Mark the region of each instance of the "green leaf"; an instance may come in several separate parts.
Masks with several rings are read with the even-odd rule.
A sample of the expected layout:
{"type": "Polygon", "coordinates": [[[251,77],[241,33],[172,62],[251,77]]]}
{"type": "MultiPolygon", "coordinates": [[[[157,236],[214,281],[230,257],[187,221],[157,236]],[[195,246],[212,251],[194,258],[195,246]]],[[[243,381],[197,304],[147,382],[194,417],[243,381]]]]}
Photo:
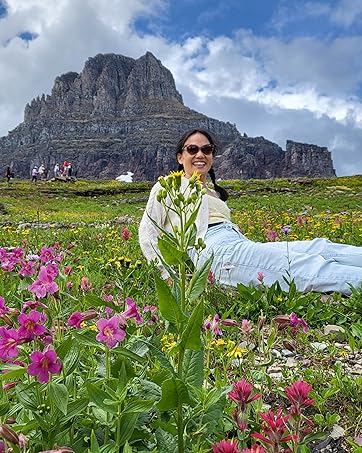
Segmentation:
{"type": "Polygon", "coordinates": [[[67,413],[68,399],[69,397],[67,388],[64,384],[54,383],[56,382],[51,382],[48,387],[49,395],[50,399],[54,402],[55,407],[57,407],[65,416],[67,413]]]}
{"type": "Polygon", "coordinates": [[[182,334],[181,341],[181,345],[184,349],[188,349],[199,350],[202,344],[201,341],[201,328],[203,321],[203,312],[204,314],[203,305],[203,301],[200,301],[193,311],[188,321],[186,328],[182,334]]]}
{"type": "Polygon", "coordinates": [[[175,374],[175,372],[174,368],[164,353],[153,344],[144,340],[142,340],[149,348],[152,353],[153,356],[159,361],[163,368],[167,369],[168,370],[173,374],[175,374]]]}
{"type": "Polygon", "coordinates": [[[78,400],[70,402],[68,405],[67,409],[67,413],[66,417],[62,418],[62,422],[66,422],[66,421],[70,420],[79,414],[83,412],[83,411],[88,405],[89,401],[87,398],[83,398],[78,400]]]}
{"type": "Polygon", "coordinates": [[[22,384],[18,384],[15,388],[16,393],[18,402],[22,404],[22,406],[33,411],[37,410],[38,403],[34,385],[27,386],[22,384]]]}
{"type": "Polygon", "coordinates": [[[165,319],[171,323],[178,325],[182,323],[186,318],[184,314],[182,313],[178,303],[175,298],[170,288],[167,283],[156,274],[154,275],[159,304],[160,312],[165,319]]]}
{"type": "Polygon", "coordinates": [[[200,269],[195,272],[192,277],[187,290],[187,297],[190,303],[194,302],[203,292],[207,283],[207,280],[209,273],[213,260],[213,254],[205,262],[200,269]]]}
{"type": "Polygon", "coordinates": [[[203,349],[196,350],[186,349],[183,362],[183,376],[186,384],[191,385],[197,387],[201,387],[203,383],[204,377],[204,353],[203,349]]]}
{"type": "Polygon", "coordinates": [[[102,390],[95,385],[87,381],[86,386],[89,398],[96,406],[105,411],[114,414],[118,414],[118,401],[114,401],[110,394],[102,390]],[[112,405],[112,400],[114,402],[112,405]]]}
{"type": "Polygon", "coordinates": [[[163,258],[167,264],[171,266],[181,264],[188,260],[189,258],[186,252],[179,250],[176,246],[172,244],[166,239],[159,237],[158,240],[158,247],[160,251],[163,258]]]}
{"type": "Polygon", "coordinates": [[[112,353],[114,353],[121,356],[129,358],[132,360],[142,364],[147,362],[147,360],[146,358],[141,356],[126,348],[122,347],[116,347],[112,349],[112,353]]]}
{"type": "Polygon", "coordinates": [[[63,342],[57,350],[58,355],[62,361],[63,367],[67,376],[69,376],[74,370],[79,362],[80,352],[79,344],[70,336],[66,341],[63,342]]]}
{"type": "Polygon", "coordinates": [[[124,414],[131,413],[137,413],[148,412],[152,407],[154,403],[152,400],[148,400],[138,399],[139,400],[132,399],[130,403],[126,405],[125,409],[121,412],[124,414]]]}
{"type": "Polygon", "coordinates": [[[0,370],[6,370],[6,372],[0,374],[0,381],[7,381],[16,379],[20,377],[26,373],[26,368],[17,366],[12,366],[8,365],[0,368],[2,369],[0,370]]]}
{"type": "Polygon", "coordinates": [[[6,415],[9,410],[10,406],[10,403],[7,401],[0,403],[0,416],[2,416],[6,415]]]}
{"type": "Polygon", "coordinates": [[[117,446],[119,447],[125,444],[125,442],[129,440],[130,439],[132,435],[139,416],[139,414],[137,413],[132,413],[130,414],[122,414],[120,422],[120,441],[118,445],[117,446]]]}
{"type": "Polygon", "coordinates": [[[126,441],[124,446],[123,449],[123,453],[132,453],[132,449],[129,444],[128,441],[126,441]]]}
{"type": "Polygon", "coordinates": [[[156,406],[160,409],[158,410],[164,411],[171,410],[177,408],[179,404],[192,404],[187,388],[184,382],[177,378],[173,377],[162,384],[162,395],[161,399],[156,406]]]}
{"type": "Polygon", "coordinates": [[[157,451],[164,453],[173,453],[178,451],[177,438],[177,436],[165,431],[160,428],[158,428],[155,432],[157,443],[157,451]]]}
{"type": "Polygon", "coordinates": [[[103,349],[103,346],[96,340],[95,336],[96,336],[95,332],[89,331],[84,331],[82,332],[73,332],[73,336],[79,343],[80,344],[87,346],[94,347],[101,350],[103,349]]]}
{"type": "Polygon", "coordinates": [[[94,430],[92,430],[91,435],[91,445],[90,452],[93,453],[100,453],[99,445],[95,434],[94,430]]]}

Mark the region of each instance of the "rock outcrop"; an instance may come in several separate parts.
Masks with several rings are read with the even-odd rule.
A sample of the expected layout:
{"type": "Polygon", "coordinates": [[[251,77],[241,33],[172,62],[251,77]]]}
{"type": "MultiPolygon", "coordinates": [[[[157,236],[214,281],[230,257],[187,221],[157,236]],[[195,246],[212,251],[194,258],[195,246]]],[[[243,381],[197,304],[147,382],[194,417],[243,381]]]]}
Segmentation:
{"type": "Polygon", "coordinates": [[[56,78],[51,95],[38,97],[25,107],[24,121],[0,140],[0,169],[11,165],[16,176],[29,177],[32,166],[42,163],[51,170],[57,162],[71,161],[78,178],[112,178],[130,171],[134,173],[133,180],[155,180],[158,175],[166,173],[175,168],[174,149],[177,140],[186,129],[203,127],[214,132],[219,141],[220,147],[215,162],[216,176],[226,179],[238,179],[306,176],[335,176],[330,153],[327,149],[288,141],[286,152],[277,145],[261,137],[252,138],[240,134],[235,125],[208,117],[185,106],[181,94],[177,91],[172,74],[149,51],[137,60],[120,55],[110,54],[101,54],[88,59],[81,73],[70,72],[56,78]]]}

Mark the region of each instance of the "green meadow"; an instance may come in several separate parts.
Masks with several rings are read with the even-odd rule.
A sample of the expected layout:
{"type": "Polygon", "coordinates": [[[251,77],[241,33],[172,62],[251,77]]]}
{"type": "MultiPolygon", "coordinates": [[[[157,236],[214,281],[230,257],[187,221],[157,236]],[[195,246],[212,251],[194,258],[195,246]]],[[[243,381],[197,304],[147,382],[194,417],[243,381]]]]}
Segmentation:
{"type": "MultiPolygon", "coordinates": [[[[173,258],[165,252],[164,261],[176,271],[173,285],[169,286],[160,279],[154,265],[146,263],[138,243],[138,227],[152,183],[120,183],[116,181],[26,181],[14,179],[9,183],[0,180],[0,349],[2,390],[0,404],[0,451],[27,452],[171,452],[308,452],[324,441],[343,451],[360,452],[362,441],[362,288],[353,288],[349,297],[338,294],[298,293],[292,281],[284,292],[279,285],[229,288],[219,286],[208,273],[207,267],[200,273],[181,265],[183,251],[172,242],[173,258]]],[[[274,240],[285,240],[281,227],[291,227],[287,240],[305,240],[322,237],[338,242],[362,246],[362,176],[321,179],[290,179],[231,181],[220,182],[229,192],[233,220],[248,238],[266,243],[273,231],[274,240]]]]}

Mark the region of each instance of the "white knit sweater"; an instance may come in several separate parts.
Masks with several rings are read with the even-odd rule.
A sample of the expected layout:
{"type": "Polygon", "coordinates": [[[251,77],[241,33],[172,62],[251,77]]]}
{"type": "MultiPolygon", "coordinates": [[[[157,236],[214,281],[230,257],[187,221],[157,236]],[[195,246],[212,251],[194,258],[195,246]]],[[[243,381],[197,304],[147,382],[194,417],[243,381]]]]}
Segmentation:
{"type": "MultiPolygon", "coordinates": [[[[168,232],[172,233],[172,229],[171,224],[179,226],[179,217],[171,210],[166,211],[162,204],[157,201],[157,192],[161,189],[161,185],[157,182],[151,190],[150,194],[139,228],[139,240],[142,251],[148,262],[155,260],[162,274],[163,278],[167,278],[168,274],[162,265],[159,259],[160,252],[158,246],[158,238],[161,232],[151,220],[151,218],[155,221],[158,226],[168,232]]],[[[203,196],[198,214],[196,218],[195,223],[197,230],[197,238],[204,238],[208,227],[208,196],[203,196]]],[[[188,179],[182,176],[181,185],[181,191],[185,190],[188,185],[188,179]]]]}

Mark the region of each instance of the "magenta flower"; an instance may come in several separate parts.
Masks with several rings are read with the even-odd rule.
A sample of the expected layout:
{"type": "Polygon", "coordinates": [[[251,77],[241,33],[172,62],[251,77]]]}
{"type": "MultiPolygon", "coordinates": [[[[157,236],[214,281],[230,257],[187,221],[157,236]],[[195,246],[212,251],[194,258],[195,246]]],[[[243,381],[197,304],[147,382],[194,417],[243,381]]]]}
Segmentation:
{"type": "Polygon", "coordinates": [[[8,252],[5,248],[1,247],[0,248],[0,262],[3,261],[7,260],[8,258],[8,252]]]}
{"type": "Polygon", "coordinates": [[[48,263],[53,261],[55,260],[54,249],[53,247],[42,247],[40,253],[40,260],[44,262],[44,263],[48,263]]]}
{"type": "Polygon", "coordinates": [[[24,277],[33,275],[35,272],[35,270],[34,265],[35,265],[34,261],[22,261],[22,265],[18,273],[20,276],[24,277]]]}
{"type": "Polygon", "coordinates": [[[206,331],[210,331],[214,336],[221,336],[223,335],[222,331],[220,327],[220,318],[218,314],[215,314],[214,318],[210,321],[211,320],[207,319],[204,321],[204,328],[206,331]]]}
{"type": "Polygon", "coordinates": [[[82,316],[81,312],[77,311],[72,313],[67,322],[68,325],[77,328],[75,329],[79,329],[81,328],[82,316]]]}
{"type": "Polygon", "coordinates": [[[138,308],[136,304],[131,298],[127,297],[125,300],[126,304],[128,305],[128,309],[121,313],[122,318],[126,319],[135,318],[137,324],[141,324],[143,321],[138,310],[138,308]]]}
{"type": "Polygon", "coordinates": [[[119,327],[121,320],[119,316],[114,316],[109,319],[101,318],[96,324],[99,331],[96,337],[97,341],[105,343],[109,348],[113,348],[117,343],[123,341],[126,335],[125,331],[119,327]]]}
{"type": "Polygon", "coordinates": [[[307,407],[313,405],[316,400],[309,398],[309,394],[312,390],[312,386],[304,381],[300,380],[295,382],[289,387],[285,388],[285,392],[289,400],[292,404],[292,414],[300,415],[302,407],[307,407]]]}
{"type": "Polygon", "coordinates": [[[240,453],[240,451],[238,447],[237,441],[229,440],[221,440],[221,441],[213,445],[212,446],[212,453],[240,453]]]}
{"type": "Polygon", "coordinates": [[[113,300],[113,295],[110,294],[108,295],[105,294],[103,297],[103,300],[106,302],[112,302],[113,300]]]}
{"type": "Polygon", "coordinates": [[[283,442],[287,442],[291,440],[294,440],[298,437],[294,434],[289,434],[288,429],[287,423],[290,417],[289,414],[283,416],[282,412],[282,408],[279,408],[275,414],[270,410],[264,413],[260,411],[259,415],[265,422],[262,426],[263,434],[259,433],[252,433],[251,436],[261,441],[266,444],[272,445],[274,449],[273,451],[279,451],[280,444],[283,442]]]}
{"type": "Polygon", "coordinates": [[[245,379],[243,379],[233,384],[233,389],[228,393],[228,397],[232,400],[238,404],[239,411],[244,412],[246,408],[247,404],[261,397],[261,394],[254,394],[252,397],[252,389],[253,389],[252,385],[248,383],[245,379]]]}
{"type": "Polygon", "coordinates": [[[59,274],[59,265],[54,263],[48,263],[46,266],[46,270],[48,275],[54,280],[59,274]]]}
{"type": "Polygon", "coordinates": [[[24,312],[28,309],[34,309],[38,307],[47,309],[48,307],[44,304],[39,301],[37,301],[29,300],[24,303],[22,308],[22,312],[24,312]]]}
{"type": "Polygon", "coordinates": [[[238,325],[237,321],[232,319],[227,318],[220,321],[220,322],[223,326],[230,327],[236,327],[238,325]]]}
{"type": "Polygon", "coordinates": [[[85,292],[90,292],[92,290],[92,286],[89,281],[89,278],[85,276],[81,278],[80,288],[85,292]]]}
{"type": "Polygon", "coordinates": [[[271,242],[274,242],[278,240],[278,236],[277,233],[273,230],[268,230],[266,235],[266,239],[271,242]]]}
{"type": "Polygon", "coordinates": [[[30,286],[29,284],[28,290],[36,295],[37,298],[44,298],[48,294],[53,294],[58,291],[58,285],[54,281],[47,271],[47,267],[41,266],[37,279],[30,286]]]}
{"type": "Polygon", "coordinates": [[[97,311],[91,309],[82,313],[77,311],[73,313],[72,314],[69,318],[67,324],[74,327],[80,330],[82,322],[86,321],[87,320],[93,319],[98,316],[97,315],[97,311]]]}
{"type": "Polygon", "coordinates": [[[207,281],[209,284],[213,284],[215,281],[215,277],[214,273],[210,270],[208,274],[207,281]]]}
{"type": "Polygon", "coordinates": [[[68,266],[70,265],[64,267],[64,274],[66,275],[70,275],[72,271],[72,266],[68,266]]]}
{"type": "Polygon", "coordinates": [[[35,310],[31,310],[29,314],[22,313],[18,316],[18,320],[20,324],[20,326],[18,330],[18,334],[20,338],[25,338],[30,340],[34,339],[35,335],[42,335],[47,331],[43,324],[46,320],[46,315],[35,310]]]}
{"type": "Polygon", "coordinates": [[[0,327],[0,358],[5,361],[9,358],[13,358],[18,356],[18,346],[21,342],[19,336],[18,331],[15,329],[3,327],[0,327]]]}
{"type": "Polygon", "coordinates": [[[29,355],[32,362],[28,367],[27,371],[29,375],[36,376],[39,383],[48,383],[51,374],[59,374],[62,368],[60,361],[53,349],[48,349],[44,352],[36,351],[29,355]]]}
{"type": "Polygon", "coordinates": [[[5,304],[5,300],[1,295],[0,297],[0,316],[7,314],[9,312],[9,308],[8,307],[7,308],[5,304]]]}
{"type": "Polygon", "coordinates": [[[243,319],[241,323],[241,327],[240,329],[243,334],[247,334],[251,332],[253,330],[252,327],[250,320],[244,319],[243,319]]]}
{"type": "Polygon", "coordinates": [[[21,248],[18,247],[11,250],[11,260],[15,263],[13,264],[18,264],[22,261],[23,257],[23,253],[24,253],[22,248],[21,248]]]}
{"type": "Polygon", "coordinates": [[[123,240],[129,240],[131,237],[132,236],[129,230],[125,227],[126,228],[123,228],[121,232],[121,236],[123,240]]]}
{"type": "Polygon", "coordinates": [[[148,311],[151,315],[150,319],[148,321],[148,325],[152,325],[157,322],[159,318],[156,313],[158,309],[156,306],[150,305],[152,306],[146,305],[145,305],[143,309],[143,310],[146,314],[148,311]]]}
{"type": "Polygon", "coordinates": [[[237,425],[238,429],[242,432],[243,432],[247,429],[248,425],[248,417],[246,412],[239,412],[239,410],[235,410],[232,414],[232,416],[237,425]]]}
{"type": "Polygon", "coordinates": [[[308,326],[306,322],[301,318],[298,318],[296,314],[295,313],[291,313],[290,316],[290,324],[292,328],[292,332],[293,336],[297,331],[300,325],[305,333],[308,331],[308,326]]]}
{"type": "Polygon", "coordinates": [[[259,271],[257,273],[257,280],[261,282],[259,283],[263,283],[264,279],[265,276],[263,272],[259,271]]]}

